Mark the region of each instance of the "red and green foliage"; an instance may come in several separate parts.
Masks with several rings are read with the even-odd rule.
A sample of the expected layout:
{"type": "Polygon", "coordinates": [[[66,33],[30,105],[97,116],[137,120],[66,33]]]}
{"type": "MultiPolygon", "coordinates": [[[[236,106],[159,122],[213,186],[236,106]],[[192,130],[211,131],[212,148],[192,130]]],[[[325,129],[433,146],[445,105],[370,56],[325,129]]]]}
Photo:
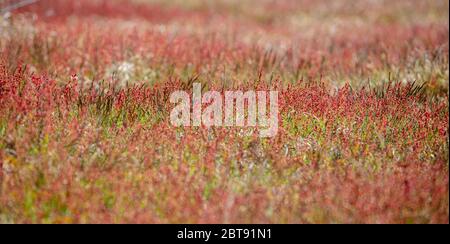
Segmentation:
{"type": "Polygon", "coordinates": [[[345,1],[255,1],[216,1],[196,0],[167,2],[159,0],[134,1],[43,0],[0,17],[0,223],[15,223],[449,223],[449,147],[448,60],[449,44],[448,1],[360,1],[356,4],[345,1]],[[275,138],[262,139],[239,128],[175,128],[169,124],[170,93],[175,90],[190,90],[193,82],[201,82],[206,89],[277,89],[280,93],[280,130],[275,138]]]}

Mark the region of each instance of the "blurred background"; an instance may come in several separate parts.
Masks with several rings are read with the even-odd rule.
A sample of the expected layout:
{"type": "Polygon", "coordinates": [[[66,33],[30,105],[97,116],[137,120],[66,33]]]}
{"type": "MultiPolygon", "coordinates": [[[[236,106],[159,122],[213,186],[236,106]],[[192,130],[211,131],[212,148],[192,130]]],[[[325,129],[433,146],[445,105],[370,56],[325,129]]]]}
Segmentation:
{"type": "Polygon", "coordinates": [[[442,0],[423,1],[419,0],[388,1],[384,0],[342,0],[338,1],[310,0],[219,0],[215,1],[201,0],[174,1],[152,0],[123,1],[119,0],[74,0],[2,0],[0,5],[3,13],[2,36],[3,54],[20,56],[22,60],[31,59],[31,68],[57,76],[77,73],[88,79],[103,79],[113,72],[120,73],[128,67],[135,67],[122,78],[133,80],[148,80],[152,83],[173,73],[183,77],[198,75],[201,80],[219,81],[228,84],[245,80],[254,80],[262,74],[266,80],[277,77],[288,82],[324,79],[332,86],[339,86],[345,83],[360,86],[387,80],[430,82],[431,92],[438,94],[448,92],[448,1],[442,0]],[[34,52],[35,58],[16,53],[20,39],[33,34],[33,43],[24,39],[23,48],[34,52]],[[83,43],[84,37],[80,37],[74,48],[66,39],[78,34],[91,40],[83,43]],[[64,66],[46,64],[50,60],[38,60],[47,57],[64,66]],[[161,38],[159,47],[153,44],[148,38],[161,38]],[[104,42],[101,50],[95,47],[95,42],[104,42]],[[89,49],[102,56],[95,58],[89,49]],[[52,50],[33,50],[46,48],[55,46],[52,50]],[[101,36],[99,32],[108,32],[107,36],[101,36]],[[16,40],[8,43],[8,38],[16,40]],[[68,49],[61,47],[71,45],[68,49]]]}

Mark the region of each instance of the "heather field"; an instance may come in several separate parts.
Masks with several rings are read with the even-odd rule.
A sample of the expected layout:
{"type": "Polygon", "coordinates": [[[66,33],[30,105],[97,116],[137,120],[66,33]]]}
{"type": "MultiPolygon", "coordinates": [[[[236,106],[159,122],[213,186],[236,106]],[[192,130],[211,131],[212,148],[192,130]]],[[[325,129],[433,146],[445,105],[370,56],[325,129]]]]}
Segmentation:
{"type": "Polygon", "coordinates": [[[40,0],[17,6],[20,1],[0,0],[0,199],[0,223],[449,223],[449,0],[364,0],[358,1],[296,0],[128,0],[40,0]],[[176,127],[171,124],[169,116],[174,106],[168,99],[174,90],[192,91],[194,83],[201,83],[202,91],[251,90],[277,90],[279,94],[279,129],[275,137],[262,138],[250,127],[176,127]]]}

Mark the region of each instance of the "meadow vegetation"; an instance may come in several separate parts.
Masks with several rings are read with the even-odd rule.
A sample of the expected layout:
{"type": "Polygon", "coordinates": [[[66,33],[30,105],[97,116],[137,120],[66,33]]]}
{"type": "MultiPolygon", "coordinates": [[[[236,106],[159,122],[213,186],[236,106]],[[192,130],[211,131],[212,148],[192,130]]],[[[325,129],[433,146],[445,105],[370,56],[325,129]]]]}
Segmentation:
{"type": "Polygon", "coordinates": [[[402,1],[248,0],[235,1],[87,0],[42,0],[0,17],[0,223],[449,223],[449,102],[449,24],[448,1],[402,1]],[[194,82],[202,83],[202,90],[279,90],[279,131],[275,138],[261,138],[239,127],[173,127],[170,123],[170,94],[177,90],[191,91],[194,82]]]}

